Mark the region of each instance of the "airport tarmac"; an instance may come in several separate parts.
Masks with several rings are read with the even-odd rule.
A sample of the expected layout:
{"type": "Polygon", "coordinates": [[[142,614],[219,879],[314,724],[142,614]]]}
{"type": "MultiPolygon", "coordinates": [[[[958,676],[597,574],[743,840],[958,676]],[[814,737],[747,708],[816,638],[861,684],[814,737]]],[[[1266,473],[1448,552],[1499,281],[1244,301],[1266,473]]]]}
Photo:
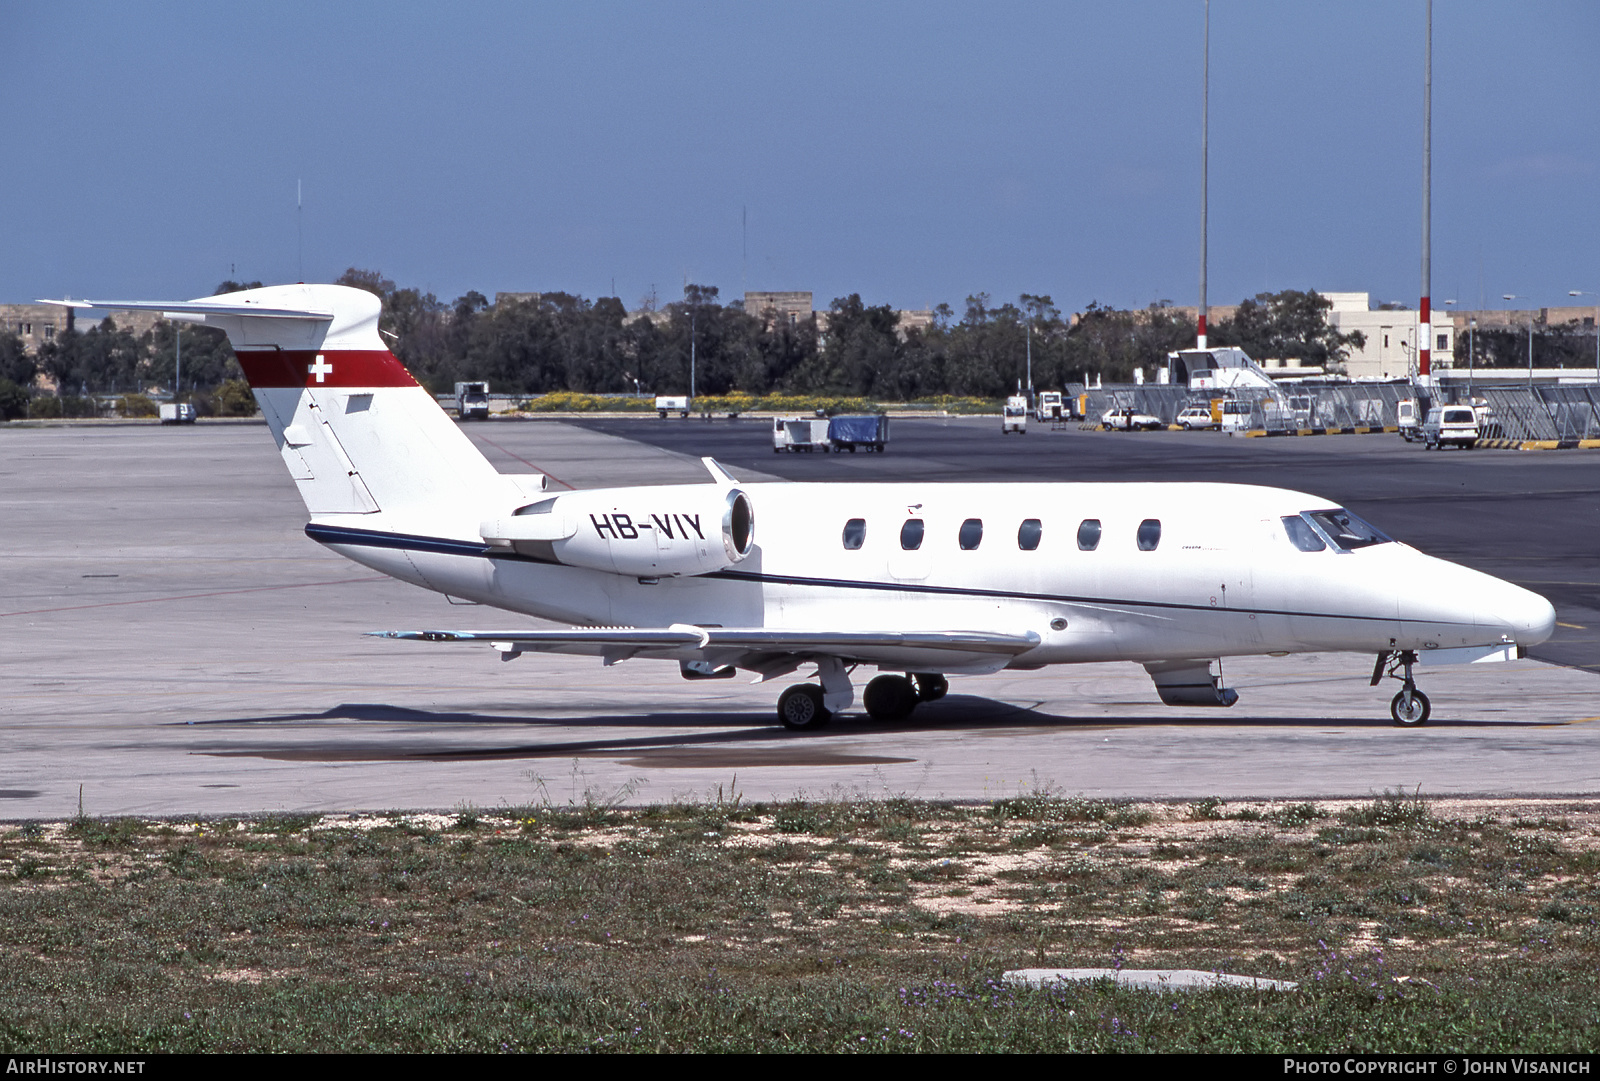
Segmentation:
{"type": "MultiPolygon", "coordinates": [[[[645,802],[740,791],[748,799],[849,795],[983,800],[1044,787],[1068,794],[1154,798],[1361,796],[1397,787],[1437,794],[1589,794],[1600,790],[1600,688],[1594,670],[1532,661],[1420,670],[1435,719],[1423,730],[1396,730],[1387,719],[1392,686],[1368,687],[1371,658],[1325,655],[1228,661],[1224,673],[1241,698],[1229,711],[1164,708],[1137,665],[1099,665],[953,679],[950,697],[893,726],[850,714],[819,734],[794,734],[773,725],[773,702],[784,683],[683,682],[672,664],[529,656],[504,664],[492,650],[364,639],[364,630],[526,624],[520,617],[450,602],[343,561],[302,535],[306,514],[263,425],[130,426],[0,429],[0,674],[0,819],[62,817],[82,810],[95,815],[481,807],[592,798],[645,802]]],[[[773,456],[761,422],[495,422],[466,429],[502,470],[547,470],[555,487],[699,480],[698,453],[713,453],[743,478],[956,479],[1235,479],[1303,488],[1350,505],[1426,550],[1528,583],[1527,570],[1568,583],[1551,594],[1576,663],[1593,663],[1594,458],[1573,454],[1421,456],[1410,500],[1390,466],[1407,460],[1393,436],[1227,442],[1217,433],[1037,433],[1008,442],[985,421],[899,421],[888,455],[773,456]],[[1442,534],[1445,551],[1406,531],[1414,527],[1442,534]],[[1470,487],[1452,471],[1482,469],[1470,487]]]]}

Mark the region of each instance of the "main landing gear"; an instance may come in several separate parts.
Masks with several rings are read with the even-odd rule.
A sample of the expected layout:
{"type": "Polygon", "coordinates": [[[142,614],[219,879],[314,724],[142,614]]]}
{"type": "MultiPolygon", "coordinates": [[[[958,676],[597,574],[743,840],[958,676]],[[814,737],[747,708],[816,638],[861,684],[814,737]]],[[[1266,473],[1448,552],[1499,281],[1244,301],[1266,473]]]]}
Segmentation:
{"type": "MultiPolygon", "coordinates": [[[[786,727],[798,730],[813,730],[826,726],[836,712],[848,706],[852,698],[847,677],[838,662],[833,662],[836,671],[825,665],[819,671],[823,686],[808,683],[791,686],[780,696],[777,707],[778,719],[786,727]],[[836,686],[843,679],[843,689],[836,686]],[[843,698],[843,702],[836,705],[837,698],[843,698]]],[[[863,693],[863,706],[872,718],[882,721],[899,721],[909,717],[919,703],[939,700],[948,692],[948,681],[938,673],[918,673],[907,676],[883,674],[869,682],[863,693]]]]}
{"type": "Polygon", "coordinates": [[[1402,681],[1402,690],[1391,700],[1391,715],[1395,724],[1404,727],[1419,727],[1427,723],[1431,713],[1431,704],[1427,696],[1416,688],[1412,669],[1417,660],[1417,652],[1410,650],[1395,651],[1379,651],[1370,684],[1376,687],[1384,676],[1402,681]]]}

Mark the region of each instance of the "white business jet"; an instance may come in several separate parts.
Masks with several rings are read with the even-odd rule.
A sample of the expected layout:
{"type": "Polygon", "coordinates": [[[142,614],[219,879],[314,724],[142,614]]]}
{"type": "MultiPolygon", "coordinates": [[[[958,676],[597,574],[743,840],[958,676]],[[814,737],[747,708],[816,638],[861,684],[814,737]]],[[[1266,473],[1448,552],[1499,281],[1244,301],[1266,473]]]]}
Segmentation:
{"type": "Polygon", "coordinates": [[[1168,706],[1229,706],[1237,699],[1211,667],[1227,656],[1346,650],[1376,655],[1373,686],[1386,674],[1403,682],[1390,713],[1401,726],[1426,723],[1431,704],[1414,682],[1414,664],[1510,660],[1551,636],[1555,611],[1544,598],[1493,577],[1422,554],[1323,499],[1283,489],[1212,483],[893,484],[741,483],[709,457],[703,484],[547,493],[544,476],[499,474],[384,345],[377,331],[381,302],[368,292],[331,285],[287,285],[182,302],[54,302],[81,307],[148,310],[226,331],[310,516],[306,535],[360,564],[436,592],[574,626],[569,629],[375,631],[393,639],[487,643],[509,660],[529,651],[678,661],[686,678],[720,678],[745,670],[766,681],[814,664],[818,682],[792,685],[778,698],[778,719],[792,729],[818,728],[855,702],[850,674],[862,665],[881,672],[865,686],[863,706],[874,719],[899,719],[947,692],[947,676],[1116,659],[1141,663],[1168,706]]]}

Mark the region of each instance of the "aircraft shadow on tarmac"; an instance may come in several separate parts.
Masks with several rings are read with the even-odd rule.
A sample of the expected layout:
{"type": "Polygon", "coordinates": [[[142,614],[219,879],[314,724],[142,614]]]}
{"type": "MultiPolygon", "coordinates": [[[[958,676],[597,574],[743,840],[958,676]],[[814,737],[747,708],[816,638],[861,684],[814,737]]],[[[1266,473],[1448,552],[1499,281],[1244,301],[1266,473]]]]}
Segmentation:
{"type": "MultiPolygon", "coordinates": [[[[662,713],[568,717],[511,716],[470,712],[441,712],[369,703],[344,704],[322,712],[179,723],[208,726],[296,725],[324,721],[358,721],[435,728],[443,744],[452,726],[541,727],[594,730],[656,728],[679,729],[670,734],[465,746],[436,745],[421,731],[362,738],[315,739],[249,746],[229,742],[194,748],[192,752],[220,757],[255,757],[286,761],[466,761],[595,757],[627,760],[636,765],[674,766],[887,764],[913,761],[883,744],[896,734],[945,733],[997,734],[1014,730],[1102,731],[1159,726],[1230,728],[1243,730],[1384,729],[1393,727],[1387,719],[1371,717],[1249,717],[1146,715],[1130,717],[1067,717],[978,696],[952,695],[940,703],[923,705],[909,721],[882,722],[855,713],[818,732],[796,732],[775,726],[768,712],[662,713]],[[841,745],[840,739],[869,740],[884,750],[841,745]]],[[[1483,720],[1434,721],[1439,728],[1527,728],[1527,722],[1483,720]]]]}

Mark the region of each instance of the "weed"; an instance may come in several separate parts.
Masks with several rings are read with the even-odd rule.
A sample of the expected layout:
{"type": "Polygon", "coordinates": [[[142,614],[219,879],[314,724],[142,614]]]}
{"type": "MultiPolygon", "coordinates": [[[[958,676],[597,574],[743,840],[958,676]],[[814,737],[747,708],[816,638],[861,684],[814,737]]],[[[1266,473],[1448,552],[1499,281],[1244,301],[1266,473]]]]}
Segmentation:
{"type": "Polygon", "coordinates": [[[1279,826],[1291,829],[1304,827],[1315,821],[1328,817],[1326,812],[1312,802],[1301,802],[1286,805],[1271,812],[1267,817],[1279,826]]]}
{"type": "Polygon", "coordinates": [[[252,827],[255,832],[283,836],[305,832],[320,822],[323,816],[312,814],[287,814],[283,815],[266,816],[256,821],[252,827]]]}
{"type": "Polygon", "coordinates": [[[1428,804],[1420,796],[1420,789],[1408,795],[1402,788],[1391,791],[1387,790],[1366,804],[1354,806],[1341,812],[1338,817],[1341,822],[1356,826],[1367,826],[1411,828],[1427,824],[1432,819],[1428,804]]]}
{"type": "Polygon", "coordinates": [[[80,815],[69,822],[66,831],[67,835],[76,839],[88,846],[111,848],[127,847],[149,832],[149,828],[145,822],[131,818],[95,819],[80,815]]]}

